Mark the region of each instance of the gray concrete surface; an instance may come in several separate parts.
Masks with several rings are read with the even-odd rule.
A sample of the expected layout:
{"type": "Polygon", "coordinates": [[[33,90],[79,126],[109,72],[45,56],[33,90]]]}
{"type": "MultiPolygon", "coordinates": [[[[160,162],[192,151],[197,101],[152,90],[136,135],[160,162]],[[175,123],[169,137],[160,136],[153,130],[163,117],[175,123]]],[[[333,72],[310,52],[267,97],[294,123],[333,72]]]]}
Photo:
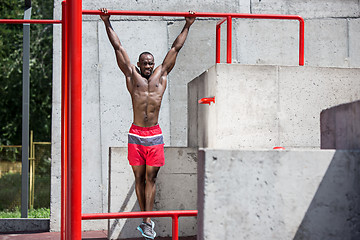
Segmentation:
{"type": "Polygon", "coordinates": [[[360,150],[360,101],[356,101],[354,102],[348,103],[333,107],[322,111],[320,116],[321,136],[321,149],[337,149],[360,150]]]}
{"type": "MultiPolygon", "coordinates": [[[[130,98],[124,87],[123,76],[116,66],[110,44],[104,35],[104,30],[98,16],[83,16],[83,141],[83,174],[84,185],[83,198],[84,211],[102,212],[107,210],[108,154],[109,147],[126,147],[125,136],[131,122],[130,98]]],[[[102,6],[111,9],[169,11],[187,11],[191,9],[202,12],[274,13],[279,14],[299,14],[305,18],[305,58],[307,66],[360,67],[359,46],[359,2],[355,0],[336,1],[310,0],[281,1],[233,0],[168,1],[162,0],[147,1],[143,0],[120,2],[109,0],[93,1],[83,0],[83,9],[97,9],[102,6]]],[[[216,20],[198,19],[192,27],[189,37],[179,56],[176,66],[170,75],[159,122],[163,128],[167,146],[187,146],[187,83],[214,65],[215,51],[215,26],[216,20]]],[[[233,33],[233,62],[244,64],[266,64],[297,65],[298,61],[298,23],[294,21],[250,20],[234,20],[233,33]]],[[[160,63],[164,55],[183,25],[183,19],[167,17],[143,17],[113,16],[113,24],[130,55],[132,61],[136,63],[136,57],[144,49],[154,52],[156,62],[160,63]]],[[[60,101],[61,26],[55,25],[54,30],[53,55],[53,81],[52,152],[51,229],[58,232],[60,228],[60,101]]],[[[100,230],[106,228],[106,225],[84,222],[84,230],[100,230]]],[[[54,0],[54,19],[61,19],[61,0],[54,0]]],[[[226,24],[222,32],[222,61],[225,61],[226,24]]]]}
{"type": "MultiPolygon", "coordinates": [[[[49,231],[50,227],[50,219],[30,218],[0,218],[0,233],[6,233],[37,232],[44,232],[49,231]]],[[[0,239],[4,239],[1,237],[0,235],[0,239]]]]}
{"type": "MultiPolygon", "coordinates": [[[[154,210],[192,210],[196,209],[197,203],[197,149],[193,148],[174,148],[165,148],[165,166],[161,168],[156,182],[157,187],[154,210]]],[[[137,201],[135,190],[134,176],[131,168],[128,163],[127,156],[127,148],[111,148],[110,152],[109,173],[110,178],[109,183],[109,212],[119,212],[140,211],[137,201]]],[[[141,223],[142,219],[119,219],[117,220],[109,220],[109,239],[119,239],[141,237],[140,233],[135,228],[141,223]]],[[[193,236],[197,234],[196,218],[192,217],[180,217],[179,236],[193,236]]],[[[171,236],[172,225],[171,218],[154,218],[156,232],[158,237],[164,237],[171,236]]]]}
{"type": "Polygon", "coordinates": [[[268,0],[264,1],[254,0],[250,0],[251,4],[252,13],[273,14],[291,14],[300,15],[306,18],[329,18],[333,17],[340,18],[344,18],[359,17],[360,11],[359,6],[359,2],[356,0],[345,0],[341,1],[333,0],[329,0],[325,1],[321,0],[294,0],[290,1],[286,0],[268,0]]]}
{"type": "MultiPolygon", "coordinates": [[[[60,233],[58,232],[44,232],[40,233],[28,233],[6,234],[1,234],[0,232],[0,239],[3,240],[55,240],[59,240],[60,238],[60,233]]],[[[107,235],[105,231],[84,231],[86,232],[82,232],[82,240],[108,240],[107,235]]],[[[190,237],[180,237],[179,240],[196,240],[196,236],[192,236],[190,237]]],[[[171,240],[171,237],[163,237],[165,238],[160,237],[155,239],[160,240],[171,240]]],[[[138,240],[138,238],[132,238],[130,239],[123,239],[126,240],[138,240]]]]}
{"type": "Polygon", "coordinates": [[[188,84],[189,108],[188,122],[189,126],[189,146],[197,146],[207,148],[232,149],[251,148],[264,148],[271,149],[276,146],[282,146],[286,148],[320,148],[320,113],[322,109],[355,100],[360,99],[360,83],[358,79],[360,69],[338,68],[303,67],[252,65],[220,64],[211,68],[188,84]],[[202,98],[215,95],[216,103],[211,105],[199,105],[197,101],[202,98]]]}
{"type": "Polygon", "coordinates": [[[359,180],[360,151],[325,150],[257,151],[244,150],[240,151],[206,149],[199,152],[198,185],[198,208],[199,212],[198,221],[198,240],[222,239],[227,240],[255,240],[262,239],[266,240],[277,239],[281,240],[298,239],[314,240],[319,239],[359,239],[359,218],[360,208],[358,202],[360,195],[358,184],[359,180]]]}

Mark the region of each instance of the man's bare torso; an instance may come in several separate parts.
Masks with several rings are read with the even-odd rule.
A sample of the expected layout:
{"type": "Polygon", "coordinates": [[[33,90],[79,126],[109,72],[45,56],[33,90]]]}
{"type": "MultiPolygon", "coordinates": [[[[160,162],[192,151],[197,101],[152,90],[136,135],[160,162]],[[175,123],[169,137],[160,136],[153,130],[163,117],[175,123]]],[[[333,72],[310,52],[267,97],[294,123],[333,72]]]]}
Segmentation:
{"type": "Polygon", "coordinates": [[[143,127],[149,127],[154,126],[158,124],[158,120],[162,98],[166,87],[166,76],[161,76],[161,66],[155,69],[155,70],[149,78],[149,79],[144,78],[138,71],[134,65],[133,68],[132,75],[127,80],[127,87],[132,99],[133,113],[133,124],[143,127]]]}

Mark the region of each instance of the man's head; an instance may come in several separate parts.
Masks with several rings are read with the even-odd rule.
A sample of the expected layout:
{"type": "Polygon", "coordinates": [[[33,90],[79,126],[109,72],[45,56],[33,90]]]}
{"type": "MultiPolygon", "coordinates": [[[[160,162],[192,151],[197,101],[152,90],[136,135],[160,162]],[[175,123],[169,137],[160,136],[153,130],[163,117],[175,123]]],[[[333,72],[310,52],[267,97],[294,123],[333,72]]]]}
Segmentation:
{"type": "Polygon", "coordinates": [[[139,55],[139,59],[137,65],[139,67],[141,75],[145,78],[148,79],[151,75],[153,71],[154,67],[154,59],[153,55],[149,52],[144,52],[139,55]]]}

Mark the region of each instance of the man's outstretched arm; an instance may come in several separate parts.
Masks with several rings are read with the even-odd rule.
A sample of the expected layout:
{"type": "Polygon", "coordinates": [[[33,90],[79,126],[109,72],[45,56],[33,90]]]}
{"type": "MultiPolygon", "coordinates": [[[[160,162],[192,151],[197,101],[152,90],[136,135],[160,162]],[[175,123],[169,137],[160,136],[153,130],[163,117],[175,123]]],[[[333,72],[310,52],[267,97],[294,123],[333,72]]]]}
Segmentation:
{"type": "MultiPolygon", "coordinates": [[[[126,77],[130,77],[132,72],[132,70],[130,60],[128,55],[121,43],[117,35],[113,29],[110,22],[110,16],[108,15],[100,15],[100,16],[104,23],[108,37],[115,51],[115,53],[117,61],[119,67],[126,77]]],[[[106,8],[104,8],[98,9],[104,13],[108,12],[106,8]]]]}
{"type": "MultiPolygon", "coordinates": [[[[190,27],[194,22],[195,21],[195,17],[187,17],[185,18],[186,22],[181,32],[175,40],[171,48],[167,54],[162,64],[162,69],[163,75],[167,75],[173,68],[175,64],[178,53],[183,46],[187,37],[190,27]]],[[[189,14],[193,14],[196,12],[190,11],[189,14]]]]}

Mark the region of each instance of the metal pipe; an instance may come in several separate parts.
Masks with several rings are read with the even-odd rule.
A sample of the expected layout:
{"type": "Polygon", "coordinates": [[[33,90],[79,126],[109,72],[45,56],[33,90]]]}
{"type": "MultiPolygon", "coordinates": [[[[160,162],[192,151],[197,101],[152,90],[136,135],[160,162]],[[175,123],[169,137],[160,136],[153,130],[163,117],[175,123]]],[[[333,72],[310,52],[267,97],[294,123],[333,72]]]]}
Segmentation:
{"type": "MultiPolygon", "coordinates": [[[[29,187],[29,113],[30,91],[30,29],[30,24],[23,24],[23,60],[22,97],[22,160],[22,166],[21,199],[21,218],[28,218],[29,187]]],[[[24,17],[25,21],[31,18],[31,7],[25,9],[24,13],[24,17]]]]}
{"type": "Polygon", "coordinates": [[[70,95],[69,99],[70,103],[69,108],[69,123],[68,128],[69,132],[68,147],[68,151],[69,155],[68,162],[67,195],[67,207],[66,238],[73,240],[81,240],[81,197],[82,193],[81,182],[82,173],[81,169],[82,161],[82,138],[81,134],[82,128],[82,54],[82,0],[67,0],[66,9],[66,22],[72,24],[68,24],[66,35],[67,33],[68,53],[68,71],[69,91],[70,95]]]}
{"type": "Polygon", "coordinates": [[[171,211],[153,211],[131,212],[127,212],[105,213],[98,213],[82,214],[82,220],[90,220],[109,219],[132,218],[154,217],[171,217],[175,215],[179,216],[180,217],[184,217],[197,216],[198,212],[197,210],[175,210],[171,211]]]}
{"type": "Polygon", "coordinates": [[[303,66],[304,64],[304,41],[305,43],[304,37],[305,33],[304,35],[305,26],[304,19],[300,18],[302,19],[299,19],[300,24],[299,43],[299,65],[303,66]]]}
{"type": "Polygon", "coordinates": [[[35,19],[0,19],[0,23],[3,24],[61,24],[61,20],[57,20],[35,19]]]}
{"type": "Polygon", "coordinates": [[[233,17],[229,16],[227,18],[227,63],[230,64],[232,63],[232,18],[233,17]]]}
{"type": "MultiPolygon", "coordinates": [[[[263,19],[274,19],[293,20],[297,20],[300,22],[299,39],[299,65],[304,65],[304,20],[301,16],[295,15],[289,15],[267,14],[254,14],[232,13],[222,13],[196,12],[195,14],[191,14],[188,12],[178,12],[156,11],[129,11],[109,10],[107,15],[119,15],[142,16],[162,16],[185,17],[191,16],[196,17],[221,18],[240,18],[263,19]]],[[[84,15],[99,15],[104,14],[98,10],[83,10],[82,13],[84,15]]],[[[231,63],[231,53],[229,53],[231,47],[229,47],[231,39],[228,38],[227,45],[228,46],[227,53],[227,63],[231,63]]],[[[220,63],[220,59],[219,55],[216,55],[216,63],[220,63]]],[[[219,48],[216,49],[216,54],[220,52],[220,46],[221,45],[217,45],[219,48]]],[[[218,37],[218,25],[217,25],[216,33],[218,37]]],[[[230,33],[228,26],[228,37],[230,33]]],[[[218,39],[216,43],[218,44],[218,39]]]]}
{"type": "Polygon", "coordinates": [[[108,219],[131,218],[157,217],[171,217],[172,219],[172,240],[178,240],[179,225],[179,221],[178,218],[180,217],[184,217],[197,216],[198,212],[197,210],[176,210],[174,211],[157,211],[135,212],[128,212],[106,213],[100,213],[86,214],[82,214],[82,220],[91,220],[108,219]]]}
{"type": "Polygon", "coordinates": [[[67,47],[66,30],[67,32],[66,23],[66,1],[62,1],[62,49],[61,53],[62,55],[62,60],[61,67],[62,65],[61,73],[61,77],[62,81],[61,86],[61,144],[61,232],[60,234],[61,240],[65,240],[66,224],[66,208],[67,210],[66,201],[67,169],[68,149],[67,150],[68,138],[68,98],[67,63],[67,47]]]}
{"type": "MultiPolygon", "coordinates": [[[[187,17],[191,16],[196,17],[225,18],[229,16],[236,18],[248,18],[271,19],[289,19],[298,20],[303,18],[296,15],[289,15],[267,14],[254,14],[232,13],[227,13],[205,12],[195,12],[195,14],[191,14],[188,12],[180,12],[158,11],[137,11],[115,10],[108,10],[108,15],[120,15],[143,16],[164,16],[183,17],[187,17]]],[[[98,10],[83,10],[82,13],[84,15],[102,15],[103,13],[98,10]]]]}
{"type": "Polygon", "coordinates": [[[223,19],[218,22],[217,21],[216,28],[216,63],[220,63],[221,53],[220,49],[221,43],[221,24],[225,22],[227,19],[228,18],[223,18],[223,19]]]}
{"type": "Polygon", "coordinates": [[[172,217],[172,240],[178,240],[178,237],[179,233],[178,235],[179,229],[179,225],[178,227],[179,221],[178,221],[179,216],[176,214],[175,213],[172,217]]]}

